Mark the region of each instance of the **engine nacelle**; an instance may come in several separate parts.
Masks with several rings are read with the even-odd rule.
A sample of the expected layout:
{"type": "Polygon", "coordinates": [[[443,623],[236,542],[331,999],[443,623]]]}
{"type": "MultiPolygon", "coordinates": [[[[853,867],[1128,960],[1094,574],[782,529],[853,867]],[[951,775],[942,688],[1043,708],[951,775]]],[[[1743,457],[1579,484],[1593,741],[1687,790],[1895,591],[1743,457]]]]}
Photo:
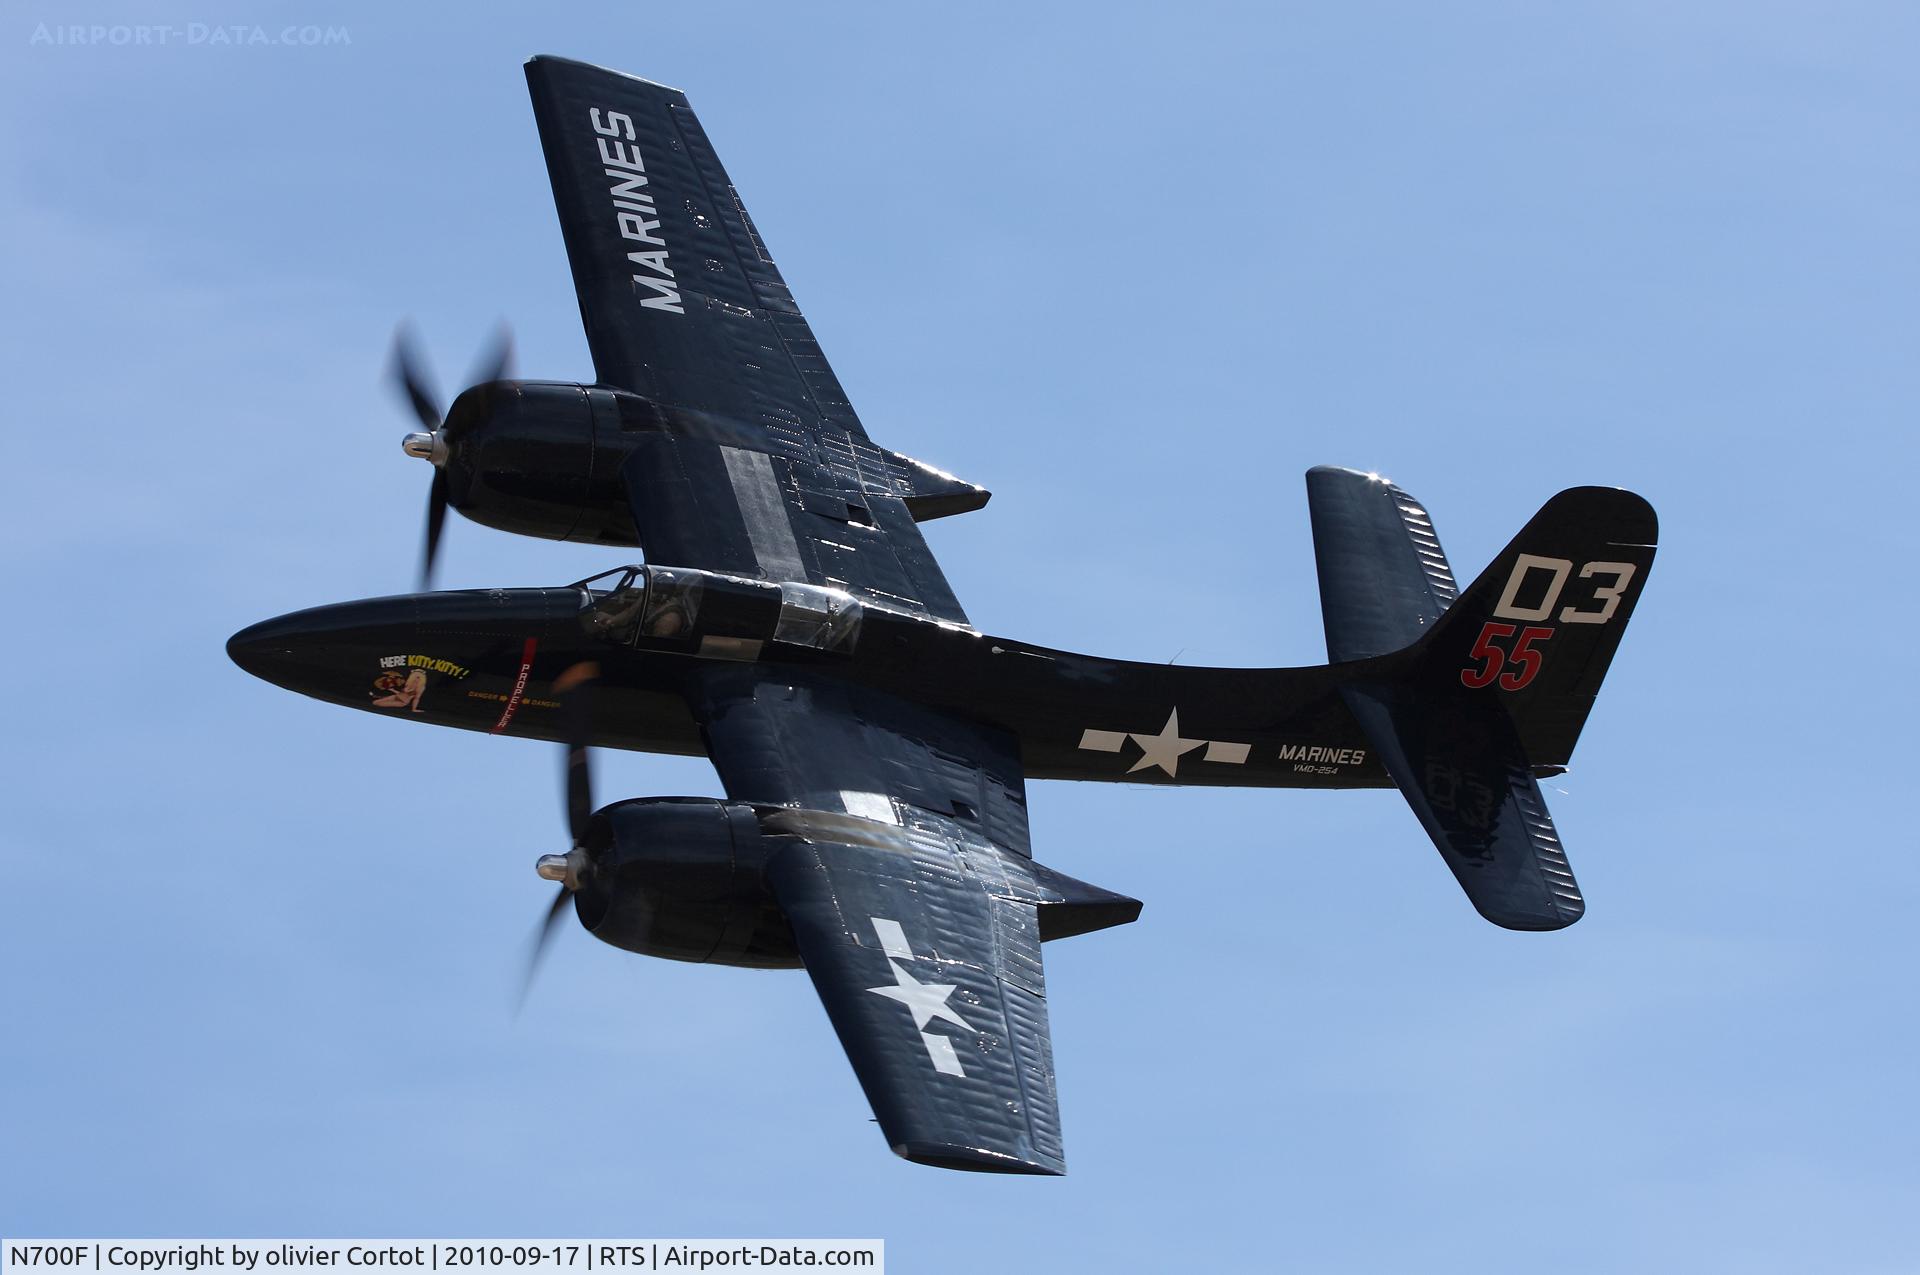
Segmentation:
{"type": "MultiPolygon", "coordinates": [[[[472,387],[457,397],[447,416],[445,464],[450,505],[474,521],[506,531],[552,539],[636,546],[637,538],[619,470],[632,446],[609,421],[597,421],[593,396],[612,397],[583,385],[555,382],[505,381],[472,387]]],[[[602,404],[599,416],[611,417],[610,406],[602,404]]]]}
{"type": "MultiPolygon", "coordinates": [[[[765,447],[764,430],[705,413],[664,405],[628,392],[605,387],[546,381],[496,381],[470,387],[455,399],[438,434],[409,436],[408,452],[444,466],[449,504],[468,518],[505,531],[551,539],[630,546],[639,544],[624,470],[647,435],[669,434],[751,449],[765,447]]],[[[977,509],[987,502],[988,492],[916,460],[862,442],[862,467],[881,477],[874,493],[899,497],[914,520],[922,521],[977,509]]]]}
{"type": "Polygon", "coordinates": [[[672,959],[765,968],[792,968],[800,965],[791,930],[765,886],[765,866],[772,848],[752,807],[705,798],[647,798],[621,802],[596,813],[587,848],[591,865],[573,898],[579,920],[596,938],[626,950],[672,959]]]}

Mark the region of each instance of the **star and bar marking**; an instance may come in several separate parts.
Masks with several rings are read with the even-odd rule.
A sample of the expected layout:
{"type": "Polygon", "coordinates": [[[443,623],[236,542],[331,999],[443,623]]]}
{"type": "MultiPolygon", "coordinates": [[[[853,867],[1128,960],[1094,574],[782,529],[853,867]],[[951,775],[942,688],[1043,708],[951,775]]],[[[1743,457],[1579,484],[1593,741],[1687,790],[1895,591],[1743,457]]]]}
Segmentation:
{"type": "Polygon", "coordinates": [[[1177,777],[1180,758],[1205,746],[1202,760],[1235,765],[1245,764],[1251,752],[1251,745],[1239,742],[1183,737],[1180,732],[1177,706],[1170,711],[1166,724],[1158,733],[1118,732],[1090,729],[1084,730],[1079,746],[1083,750],[1114,753],[1120,752],[1125,741],[1130,739],[1142,749],[1142,756],[1127,770],[1129,774],[1156,766],[1170,777],[1177,777]]]}
{"type": "Polygon", "coordinates": [[[913,960],[914,954],[899,922],[888,918],[870,917],[871,922],[896,980],[894,984],[871,987],[868,991],[898,1002],[908,1009],[935,1070],[942,1074],[961,1076],[966,1075],[949,1037],[928,1032],[924,1029],[935,1018],[952,1023],[967,1031],[975,1030],[947,1003],[958,985],[920,982],[897,962],[902,959],[913,960]]]}

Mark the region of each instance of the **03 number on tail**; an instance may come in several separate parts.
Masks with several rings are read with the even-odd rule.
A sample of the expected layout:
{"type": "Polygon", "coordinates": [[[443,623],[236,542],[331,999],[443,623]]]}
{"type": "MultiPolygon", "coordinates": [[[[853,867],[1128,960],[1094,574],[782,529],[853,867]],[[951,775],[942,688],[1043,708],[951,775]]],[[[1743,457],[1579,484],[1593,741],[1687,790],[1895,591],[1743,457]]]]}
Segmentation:
{"type": "Polygon", "coordinates": [[[1569,624],[1605,624],[1613,618],[1637,570],[1637,563],[1604,561],[1588,562],[1577,570],[1571,560],[1520,554],[1493,613],[1496,618],[1485,623],[1469,651],[1470,665],[1460,672],[1461,685],[1474,690],[1497,684],[1501,690],[1520,691],[1532,682],[1545,662],[1540,647],[1554,636],[1555,628],[1537,622],[1553,620],[1570,578],[1590,583],[1591,597],[1558,609],[1557,622],[1569,624]],[[1537,577],[1543,572],[1547,578],[1542,586],[1537,577]]]}

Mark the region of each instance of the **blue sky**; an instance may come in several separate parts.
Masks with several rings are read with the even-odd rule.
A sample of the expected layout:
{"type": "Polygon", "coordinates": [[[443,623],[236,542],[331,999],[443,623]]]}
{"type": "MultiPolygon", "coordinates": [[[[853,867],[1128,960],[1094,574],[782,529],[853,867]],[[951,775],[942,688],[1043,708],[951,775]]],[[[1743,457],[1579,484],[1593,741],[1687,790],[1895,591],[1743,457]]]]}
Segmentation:
{"type": "MultiPolygon", "coordinates": [[[[1913,527],[1920,19],[1908,5],[595,5],[503,18],[467,6],[98,4],[10,9],[0,28],[0,339],[9,404],[0,506],[15,633],[6,810],[0,840],[0,1233],[167,1235],[881,1235],[896,1270],[1911,1271],[1917,1262],[1912,922],[1913,527]],[[233,669],[220,645],[239,626],[295,607],[410,588],[426,484],[380,374],[394,321],[414,317],[450,391],[494,322],[513,322],[527,376],[591,377],[519,64],[544,50],[684,86],[875,438],[994,489],[989,509],[929,529],[958,594],[982,627],[1057,646],[1188,663],[1297,664],[1323,653],[1301,472],[1327,462],[1385,471],[1429,504],[1459,574],[1471,576],[1550,493],[1585,482],[1633,487],[1660,510],[1662,553],[1571,772],[1547,790],[1590,907],[1564,934],[1512,935],[1479,921],[1396,796],[1036,785],[1033,841],[1048,864],[1147,901],[1138,925],[1049,946],[1049,984],[1071,1176],[1056,1182],[940,1174],[890,1157],[804,976],[646,962],[566,931],[522,1017],[510,1013],[525,942],[548,896],[531,861],[562,846],[555,756],[547,746],[414,728],[292,697],[233,669]],[[35,44],[45,22],[337,24],[351,43],[321,48],[35,44]]],[[[510,537],[455,519],[442,561],[446,586],[563,582],[629,555],[510,537]]],[[[602,796],[718,792],[705,762],[608,756],[602,796]]]]}

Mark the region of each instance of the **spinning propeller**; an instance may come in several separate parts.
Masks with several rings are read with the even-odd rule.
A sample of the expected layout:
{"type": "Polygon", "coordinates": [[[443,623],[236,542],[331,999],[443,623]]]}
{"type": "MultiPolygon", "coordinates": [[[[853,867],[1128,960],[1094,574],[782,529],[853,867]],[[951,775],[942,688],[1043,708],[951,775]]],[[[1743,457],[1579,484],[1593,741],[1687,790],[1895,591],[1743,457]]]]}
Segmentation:
{"type": "MultiPolygon", "coordinates": [[[[425,544],[420,575],[420,591],[428,590],[448,505],[447,463],[461,431],[479,416],[484,416],[484,398],[479,413],[460,412],[444,420],[438,404],[438,395],[424,369],[410,326],[403,323],[395,332],[390,375],[424,430],[405,435],[402,448],[408,455],[431,462],[435,467],[428,498],[425,544]]],[[[473,383],[484,387],[511,375],[513,344],[510,330],[503,323],[477,360],[473,383]]]]}
{"type": "Polygon", "coordinates": [[[587,841],[594,807],[589,756],[592,717],[589,699],[592,684],[599,674],[598,664],[584,661],[565,670],[554,682],[566,741],[563,777],[567,820],[572,843],[568,853],[541,855],[535,868],[542,878],[559,883],[559,888],[537,932],[529,958],[521,994],[523,1002],[558,923],[572,897],[595,869],[587,841]]]}

